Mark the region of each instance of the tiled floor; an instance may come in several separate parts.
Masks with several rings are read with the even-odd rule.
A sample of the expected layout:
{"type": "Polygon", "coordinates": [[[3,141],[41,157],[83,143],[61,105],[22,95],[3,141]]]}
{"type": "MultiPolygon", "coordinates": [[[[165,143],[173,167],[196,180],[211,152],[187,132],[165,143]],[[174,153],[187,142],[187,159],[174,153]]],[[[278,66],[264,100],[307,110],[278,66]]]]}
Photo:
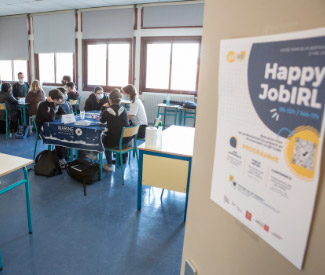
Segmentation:
{"type": "MultiPolygon", "coordinates": [[[[4,268],[0,275],[16,275],[85,274],[109,274],[120,275],[124,274],[159,275],[167,275],[180,274],[180,269],[185,225],[183,221],[185,194],[169,191],[165,191],[162,201],[160,199],[161,189],[147,187],[143,188],[143,202],[142,209],[139,213],[136,208],[137,192],[137,164],[133,158],[130,166],[126,167],[125,186],[121,185],[121,174],[119,169],[113,173],[104,172],[102,181],[97,182],[87,188],[87,197],[83,196],[83,186],[69,177],[65,171],[60,175],[50,178],[35,176],[33,171],[29,171],[33,232],[32,236],[28,234],[25,193],[23,185],[0,196],[0,246],[4,268]]],[[[33,157],[34,142],[36,137],[32,136],[24,140],[10,139],[6,141],[3,133],[0,137],[0,152],[29,158],[33,157]]],[[[21,170],[0,178],[0,189],[24,177],[21,170]]],[[[38,152],[43,149],[40,144],[38,152]]]]}

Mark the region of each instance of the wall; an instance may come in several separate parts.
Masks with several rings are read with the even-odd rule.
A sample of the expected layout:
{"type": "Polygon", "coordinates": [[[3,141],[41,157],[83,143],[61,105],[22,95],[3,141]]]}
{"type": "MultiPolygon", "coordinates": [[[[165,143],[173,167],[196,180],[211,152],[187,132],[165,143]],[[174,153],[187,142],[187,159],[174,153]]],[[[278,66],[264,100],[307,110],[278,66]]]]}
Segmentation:
{"type": "Polygon", "coordinates": [[[217,122],[218,84],[219,44],[221,39],[255,36],[282,33],[321,27],[325,27],[325,0],[275,0],[271,1],[259,0],[230,0],[226,1],[218,0],[205,0],[203,37],[199,86],[198,111],[196,123],[196,132],[188,211],[183,252],[182,271],[183,275],[185,259],[191,259],[198,270],[198,275],[217,274],[266,275],[271,274],[284,275],[303,274],[318,275],[325,274],[325,263],[324,259],[325,243],[325,179],[324,175],[325,161],[325,152],[322,156],[323,163],[314,215],[303,270],[299,271],[281,255],[256,235],[210,200],[210,194],[213,160],[217,122]]]}

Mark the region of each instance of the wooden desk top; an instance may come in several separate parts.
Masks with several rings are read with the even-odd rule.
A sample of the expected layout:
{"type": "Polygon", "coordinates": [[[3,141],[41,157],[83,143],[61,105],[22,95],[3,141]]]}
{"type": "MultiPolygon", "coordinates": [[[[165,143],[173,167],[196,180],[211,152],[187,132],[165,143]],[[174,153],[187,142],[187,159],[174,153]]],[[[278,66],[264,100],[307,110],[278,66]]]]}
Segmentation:
{"type": "Polygon", "coordinates": [[[121,100],[121,104],[131,104],[131,101],[123,99],[121,100]]]}
{"type": "Polygon", "coordinates": [[[150,151],[152,152],[163,153],[182,156],[187,157],[192,157],[193,155],[194,138],[195,134],[195,128],[191,127],[177,126],[174,125],[163,131],[162,140],[162,149],[157,149],[145,148],[145,143],[137,147],[139,150],[150,151]]]}
{"type": "Polygon", "coordinates": [[[160,107],[171,108],[175,108],[177,109],[181,106],[179,105],[168,105],[164,103],[160,103],[155,106],[160,107]]]}
{"type": "Polygon", "coordinates": [[[0,177],[6,175],[10,173],[26,166],[30,164],[34,163],[34,161],[30,159],[27,159],[19,157],[6,154],[0,153],[0,177]]]}

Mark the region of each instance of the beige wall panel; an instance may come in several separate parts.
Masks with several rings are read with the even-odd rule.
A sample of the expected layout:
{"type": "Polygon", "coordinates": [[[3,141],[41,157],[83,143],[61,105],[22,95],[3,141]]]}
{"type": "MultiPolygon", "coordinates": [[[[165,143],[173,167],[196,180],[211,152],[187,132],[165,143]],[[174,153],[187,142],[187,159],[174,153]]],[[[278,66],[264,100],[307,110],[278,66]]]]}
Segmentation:
{"type": "Polygon", "coordinates": [[[196,125],[196,131],[189,200],[189,205],[186,226],[182,265],[182,275],[184,271],[184,259],[190,259],[197,268],[199,275],[219,274],[224,275],[274,275],[291,275],[295,274],[321,275],[325,274],[325,180],[324,176],[325,160],[325,154],[322,155],[323,163],[316,205],[303,270],[299,271],[292,264],[265,242],[230,215],[210,200],[210,193],[217,121],[219,45],[221,39],[225,39],[283,33],[325,27],[325,0],[275,0],[271,1],[255,0],[205,0],[205,7],[201,62],[198,97],[198,105],[196,125]]]}

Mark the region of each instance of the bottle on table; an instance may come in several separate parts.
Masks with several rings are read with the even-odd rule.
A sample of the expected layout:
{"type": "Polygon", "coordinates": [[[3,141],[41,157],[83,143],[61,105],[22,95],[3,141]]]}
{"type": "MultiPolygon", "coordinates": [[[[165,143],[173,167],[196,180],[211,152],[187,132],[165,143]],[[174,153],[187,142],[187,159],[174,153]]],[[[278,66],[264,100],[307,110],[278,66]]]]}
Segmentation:
{"type": "Polygon", "coordinates": [[[166,105],[170,105],[170,97],[168,93],[166,100],[166,105]]]}
{"type": "Polygon", "coordinates": [[[162,146],[162,131],[163,127],[162,126],[162,122],[160,121],[158,125],[157,136],[156,146],[157,148],[161,148],[162,146]]]}

